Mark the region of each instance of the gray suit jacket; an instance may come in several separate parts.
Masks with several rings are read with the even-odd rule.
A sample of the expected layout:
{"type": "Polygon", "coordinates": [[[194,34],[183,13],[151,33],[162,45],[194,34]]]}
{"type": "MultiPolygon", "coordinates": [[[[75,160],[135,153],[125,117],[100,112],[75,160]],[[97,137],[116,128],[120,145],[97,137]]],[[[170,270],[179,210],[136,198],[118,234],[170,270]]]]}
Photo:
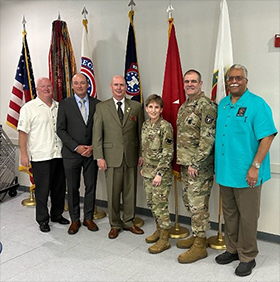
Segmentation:
{"type": "Polygon", "coordinates": [[[93,116],[96,108],[96,104],[100,101],[95,98],[89,97],[89,112],[88,119],[86,125],[83,119],[81,113],[74,96],[72,96],[59,102],[59,105],[57,121],[57,133],[63,143],[62,154],[63,158],[82,158],[82,156],[73,150],[79,145],[91,145],[92,143],[93,116]]]}
{"type": "Polygon", "coordinates": [[[93,142],[93,149],[94,159],[105,159],[108,167],[119,167],[123,160],[124,155],[128,167],[137,166],[141,150],[140,149],[140,143],[141,129],[144,118],[141,103],[131,100],[125,98],[125,107],[123,125],[121,125],[113,99],[113,97],[96,105],[96,111],[94,117],[93,142]]]}

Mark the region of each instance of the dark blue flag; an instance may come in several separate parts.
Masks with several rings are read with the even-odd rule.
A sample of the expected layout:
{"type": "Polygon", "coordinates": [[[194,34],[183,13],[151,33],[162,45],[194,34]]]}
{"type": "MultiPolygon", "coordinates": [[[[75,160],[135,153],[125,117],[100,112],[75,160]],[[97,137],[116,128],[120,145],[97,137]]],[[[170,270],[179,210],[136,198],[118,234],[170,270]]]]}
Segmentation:
{"type": "Polygon", "coordinates": [[[126,81],[127,91],[126,89],[127,98],[138,101],[143,104],[142,90],[140,81],[139,66],[138,68],[137,57],[136,44],[134,26],[133,20],[134,12],[132,9],[128,14],[130,21],[127,40],[126,58],[125,63],[125,72],[124,76],[126,81]]]}

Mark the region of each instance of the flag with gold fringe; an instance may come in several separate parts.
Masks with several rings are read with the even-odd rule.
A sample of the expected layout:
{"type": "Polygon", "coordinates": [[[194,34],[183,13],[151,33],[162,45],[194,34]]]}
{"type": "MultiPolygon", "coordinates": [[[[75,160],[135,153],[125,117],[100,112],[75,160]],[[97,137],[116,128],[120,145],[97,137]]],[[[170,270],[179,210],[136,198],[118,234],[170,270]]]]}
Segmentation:
{"type": "Polygon", "coordinates": [[[24,29],[22,32],[23,37],[22,44],[22,49],[17,69],[15,77],[14,86],[13,86],[7,115],[7,119],[6,124],[13,128],[17,129],[18,122],[20,110],[23,105],[27,102],[36,97],[36,91],[34,78],[32,66],[31,59],[27,42],[27,33],[24,29]]]}
{"type": "MultiPolygon", "coordinates": [[[[176,37],[175,28],[173,23],[174,19],[170,17],[169,22],[168,39],[169,39],[167,52],[164,78],[162,94],[162,98],[164,102],[164,106],[162,114],[163,118],[172,124],[174,132],[174,140],[176,140],[177,130],[176,122],[177,118],[177,113],[179,108],[184,102],[186,100],[184,91],[182,70],[181,65],[179,50],[176,37]]],[[[179,165],[176,164],[176,142],[174,142],[174,148],[173,171],[175,176],[179,177],[180,173],[179,165]]]]}
{"type": "MultiPolygon", "coordinates": [[[[6,123],[8,125],[16,130],[17,128],[20,110],[23,105],[37,96],[36,91],[34,78],[31,60],[29,49],[27,41],[27,33],[24,28],[22,32],[23,38],[22,45],[22,49],[16,73],[14,85],[12,89],[12,92],[8,110],[7,119],[6,123]]],[[[35,187],[32,171],[31,165],[28,167],[19,166],[19,170],[28,173],[31,182],[30,191],[32,191],[35,187]]]]}
{"type": "Polygon", "coordinates": [[[227,95],[225,84],[225,77],[226,73],[229,68],[233,63],[233,56],[232,45],[230,24],[229,17],[228,8],[226,0],[222,0],[220,3],[220,13],[218,33],[216,49],[215,57],[214,70],[212,84],[212,88],[211,99],[219,103],[221,99],[227,95]]]}
{"type": "Polygon", "coordinates": [[[126,90],[126,97],[130,99],[135,100],[141,103],[142,105],[143,101],[142,90],[141,86],[139,69],[137,59],[136,42],[134,24],[133,20],[134,14],[134,10],[130,10],[128,15],[130,22],[128,31],[127,42],[125,62],[125,74],[124,74],[126,82],[127,89],[126,90]]]}
{"type": "Polygon", "coordinates": [[[81,73],[83,73],[87,78],[89,85],[88,89],[87,90],[87,94],[91,96],[96,98],[97,96],[95,78],[93,60],[92,62],[90,50],[88,42],[88,29],[87,25],[88,21],[87,19],[83,19],[82,45],[81,58],[81,73]]]}
{"type": "Polygon", "coordinates": [[[73,50],[70,39],[66,22],[59,20],[55,20],[52,24],[52,31],[51,44],[49,52],[49,77],[53,85],[53,95],[55,100],[59,101],[72,95],[71,83],[71,79],[73,75],[77,73],[76,67],[76,63],[73,50]]]}

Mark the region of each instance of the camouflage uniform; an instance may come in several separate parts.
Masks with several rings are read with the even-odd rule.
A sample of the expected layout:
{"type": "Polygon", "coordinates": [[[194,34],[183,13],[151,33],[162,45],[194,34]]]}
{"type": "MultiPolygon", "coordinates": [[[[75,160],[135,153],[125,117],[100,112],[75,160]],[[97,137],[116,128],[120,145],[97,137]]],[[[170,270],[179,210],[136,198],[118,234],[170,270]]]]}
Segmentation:
{"type": "Polygon", "coordinates": [[[183,201],[187,210],[191,212],[191,225],[194,236],[202,238],[206,236],[206,231],[210,228],[208,207],[209,203],[210,192],[213,184],[214,166],[214,155],[213,148],[215,137],[215,130],[217,111],[217,105],[202,92],[193,98],[186,101],[179,109],[177,119],[177,162],[181,167],[181,172],[183,195],[183,201]],[[188,175],[188,165],[198,170],[198,176],[194,178],[188,175]]]}
{"type": "Polygon", "coordinates": [[[161,118],[155,123],[151,123],[150,120],[146,120],[143,124],[142,129],[142,148],[143,166],[142,170],[144,179],[144,188],[146,192],[147,205],[151,210],[154,218],[155,218],[161,229],[169,229],[171,224],[169,216],[168,203],[169,192],[172,186],[172,168],[171,164],[173,157],[173,132],[172,125],[163,119],[161,118]],[[161,174],[162,178],[161,185],[156,187],[151,183],[157,174],[161,174]]]}

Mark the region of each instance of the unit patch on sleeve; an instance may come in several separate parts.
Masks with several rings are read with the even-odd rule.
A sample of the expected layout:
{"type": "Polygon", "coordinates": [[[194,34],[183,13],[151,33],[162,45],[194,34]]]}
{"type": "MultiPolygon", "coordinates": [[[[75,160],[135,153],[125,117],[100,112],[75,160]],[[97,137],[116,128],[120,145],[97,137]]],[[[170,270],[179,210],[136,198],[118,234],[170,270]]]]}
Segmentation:
{"type": "Polygon", "coordinates": [[[214,121],[214,117],[208,114],[205,118],[205,122],[206,124],[210,124],[214,121]]]}

